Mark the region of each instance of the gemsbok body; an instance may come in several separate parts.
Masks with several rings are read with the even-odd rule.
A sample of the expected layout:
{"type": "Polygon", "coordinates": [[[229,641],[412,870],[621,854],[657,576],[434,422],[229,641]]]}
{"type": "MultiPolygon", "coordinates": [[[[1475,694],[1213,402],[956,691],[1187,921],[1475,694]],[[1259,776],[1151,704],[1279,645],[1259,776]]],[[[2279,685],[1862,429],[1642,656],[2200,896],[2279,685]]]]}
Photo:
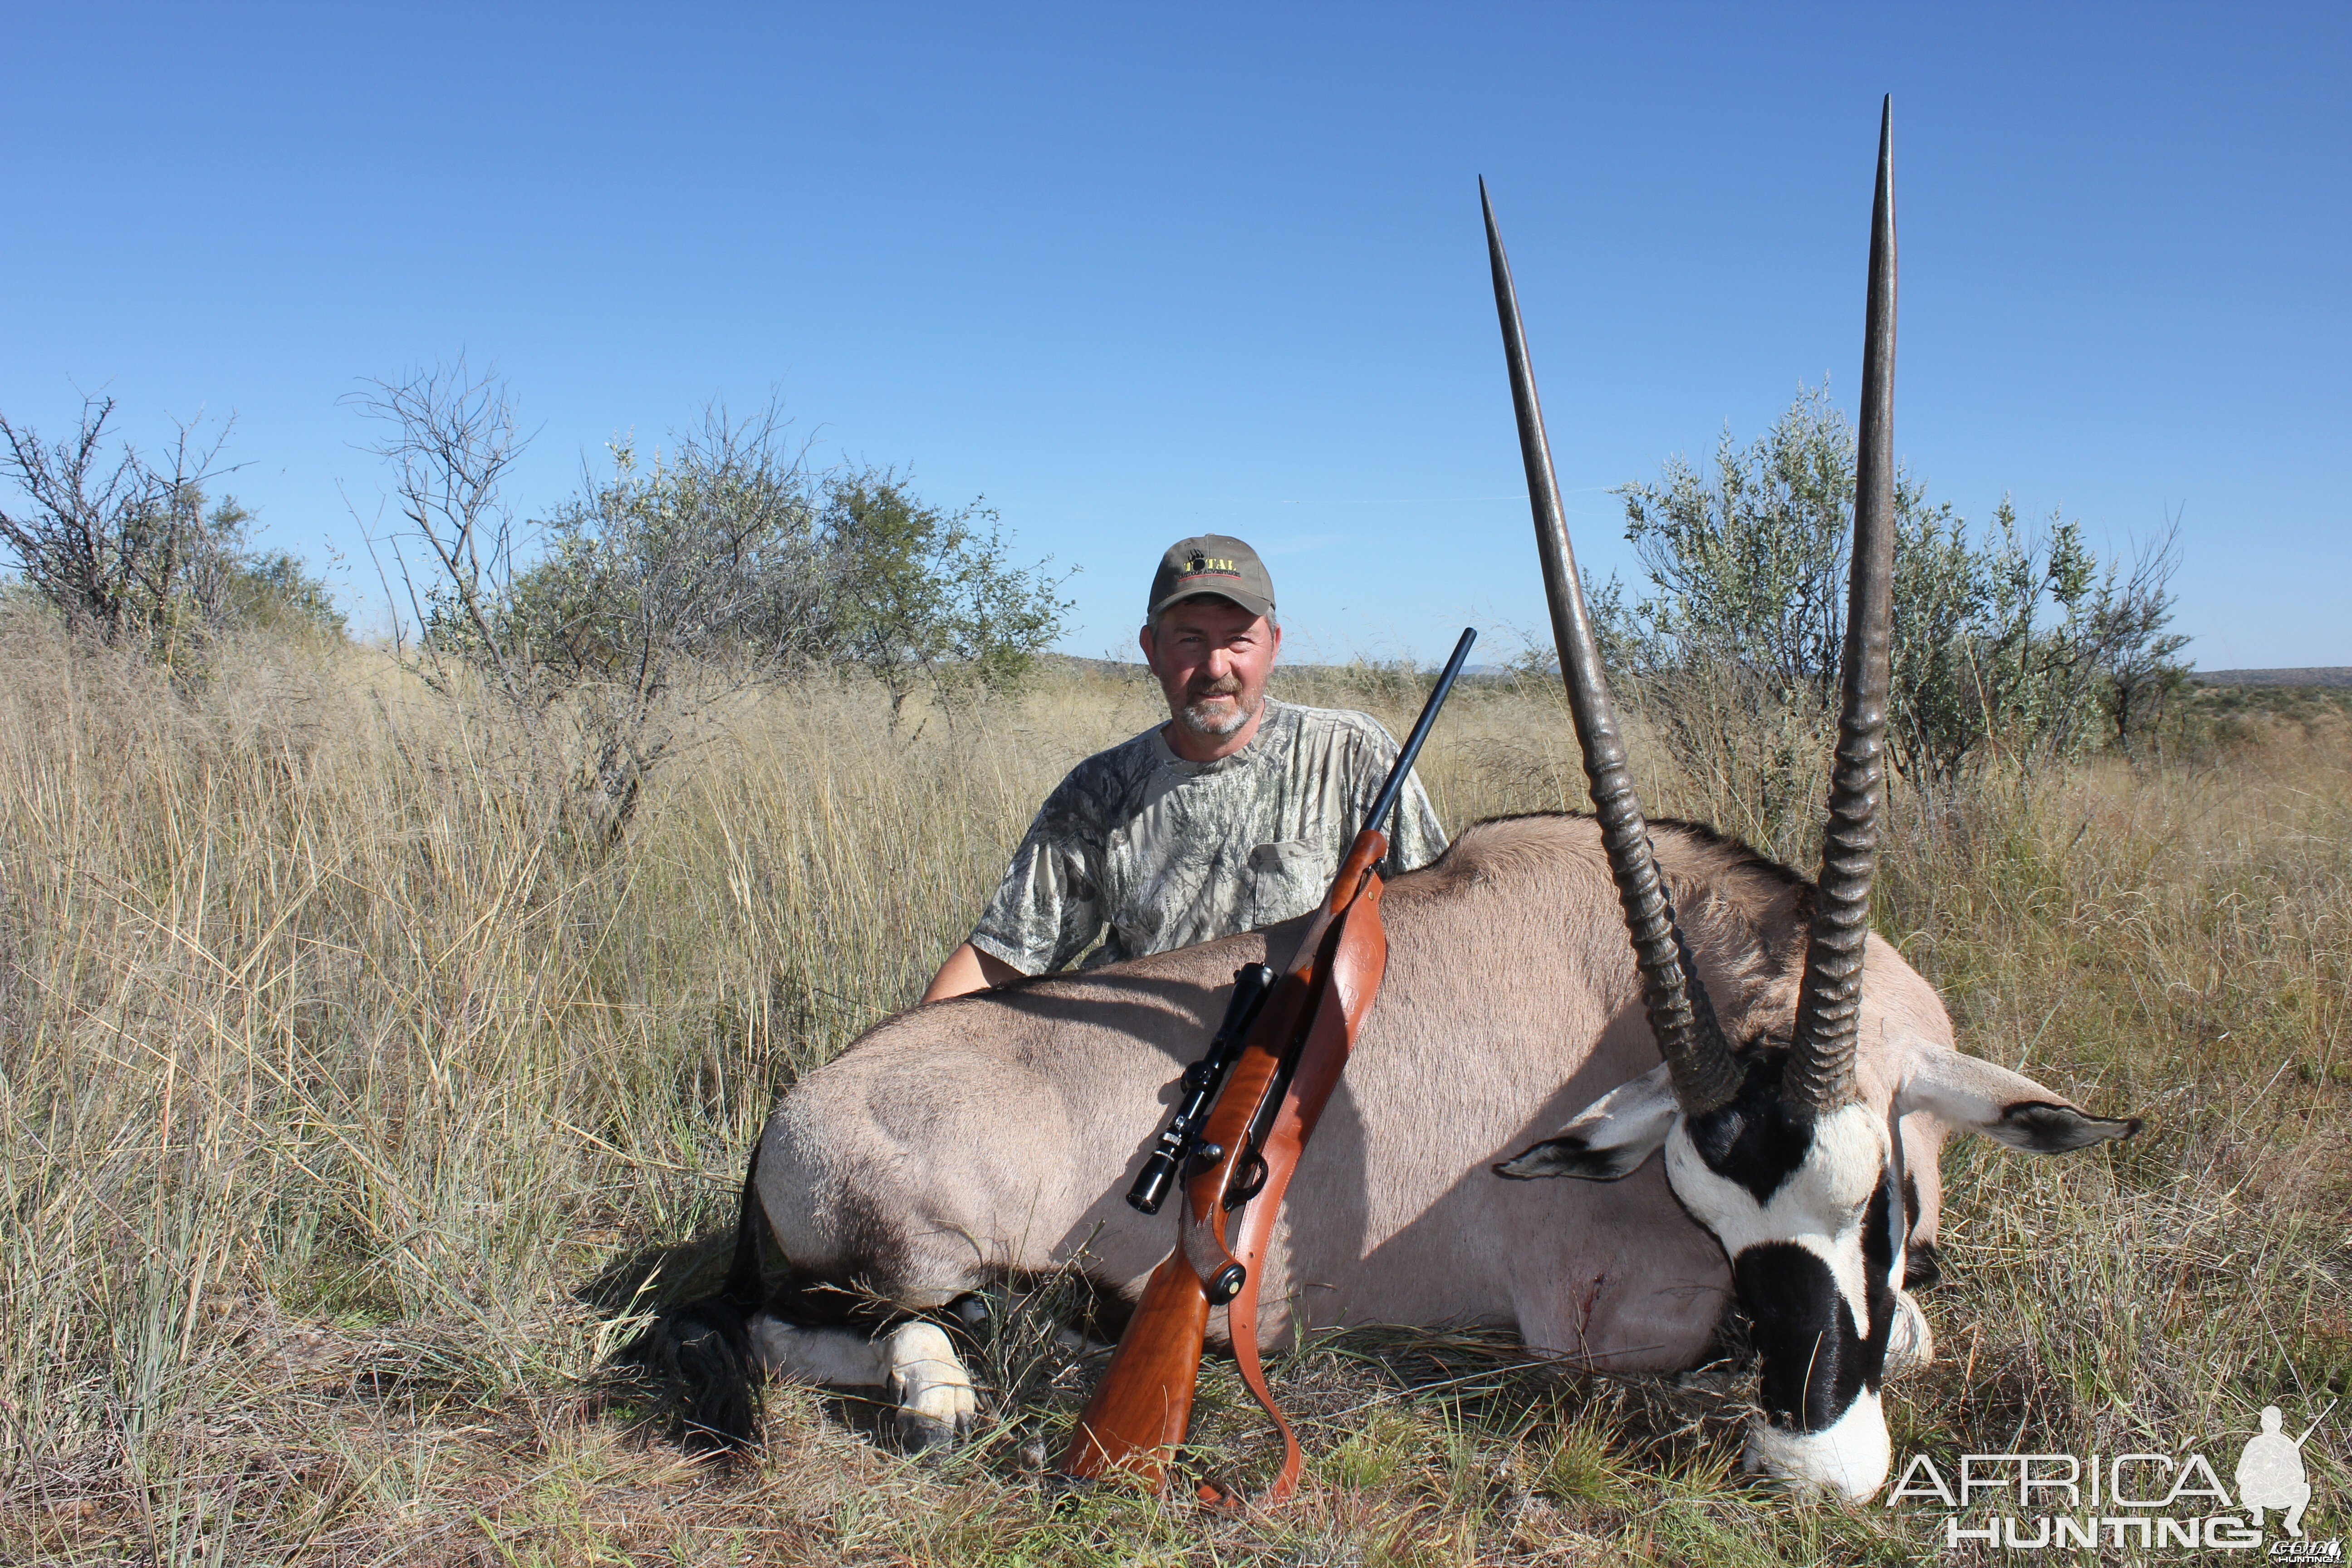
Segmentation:
{"type": "MultiPolygon", "coordinates": [[[[1260,1278],[1265,1352],[1304,1324],[1503,1325],[1573,1368],[1680,1369],[1699,1362],[1736,1306],[1760,1363],[1749,1468],[1861,1498],[1884,1484],[1890,1457],[1878,1394],[1885,1377],[1929,1356],[1932,1338],[1909,1290],[1934,1277],[1941,1143],[1950,1132],[1979,1132],[2027,1152],[2061,1152],[2135,1131],[2018,1074],[1959,1053],[1936,989],[1867,926],[1883,784],[1891,566],[1894,258],[1890,122],[1882,124],[1842,721],[1818,883],[1698,826],[1645,821],[1634,798],[1567,537],[1509,274],[1489,208],[1490,254],[1553,620],[1596,813],[1501,818],[1467,828],[1441,859],[1387,889],[1388,973],[1365,1031],[1293,1181],[1260,1278]]],[[[721,1442],[749,1435],[749,1367],[821,1383],[887,1386],[910,1439],[950,1439],[975,1413],[972,1384],[933,1315],[994,1283],[1076,1265],[1108,1300],[1130,1300],[1176,1238],[1172,1217],[1141,1215],[1121,1201],[1243,963],[1287,958],[1301,923],[921,1007],[883,1024],[786,1094],[764,1131],[747,1180],[735,1269],[721,1295],[673,1316],[659,1343],[691,1391],[690,1417],[721,1442]],[[762,1229],[790,1263],[780,1292],[761,1285],[762,1229]]]]}

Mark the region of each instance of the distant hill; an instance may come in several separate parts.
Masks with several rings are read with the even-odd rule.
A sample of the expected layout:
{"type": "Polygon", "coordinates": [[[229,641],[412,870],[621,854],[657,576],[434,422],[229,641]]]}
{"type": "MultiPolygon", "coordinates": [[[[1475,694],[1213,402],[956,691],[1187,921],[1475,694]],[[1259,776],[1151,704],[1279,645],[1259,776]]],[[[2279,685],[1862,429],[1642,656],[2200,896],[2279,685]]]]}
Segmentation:
{"type": "Polygon", "coordinates": [[[2340,688],[2352,688],[2352,667],[2196,671],[2191,678],[2199,684],[2207,686],[2340,688]]]}

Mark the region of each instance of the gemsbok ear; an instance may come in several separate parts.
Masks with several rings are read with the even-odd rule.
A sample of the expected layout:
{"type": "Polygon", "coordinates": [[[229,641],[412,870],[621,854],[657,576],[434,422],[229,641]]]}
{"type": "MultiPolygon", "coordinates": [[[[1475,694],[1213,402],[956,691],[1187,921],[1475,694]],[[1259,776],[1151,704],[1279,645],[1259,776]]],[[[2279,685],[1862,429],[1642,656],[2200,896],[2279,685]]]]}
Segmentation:
{"type": "Polygon", "coordinates": [[[2063,1153],[2105,1140],[2128,1138],[2141,1128],[2139,1119],[2108,1119],[2089,1114],[2054,1092],[2027,1078],[1976,1058],[1914,1039],[1912,1068],[1894,1100],[1897,1114],[1922,1110],[1959,1131],[1978,1131],[2013,1148],[2038,1153],[2063,1153]]]}
{"type": "Polygon", "coordinates": [[[1493,1166],[1497,1174],[1518,1181],[1554,1176],[1612,1182],[1632,1173],[1663,1144],[1679,1110],[1666,1065],[1663,1065],[1612,1091],[1573,1118],[1556,1137],[1532,1145],[1510,1160],[1493,1166]]]}

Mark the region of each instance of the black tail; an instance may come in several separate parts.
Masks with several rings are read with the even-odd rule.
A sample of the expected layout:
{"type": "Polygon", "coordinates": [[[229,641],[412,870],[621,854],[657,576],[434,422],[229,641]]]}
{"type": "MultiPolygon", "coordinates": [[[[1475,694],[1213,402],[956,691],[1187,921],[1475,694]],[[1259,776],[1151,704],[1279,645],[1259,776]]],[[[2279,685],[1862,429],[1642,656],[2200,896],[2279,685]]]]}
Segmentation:
{"type": "Polygon", "coordinates": [[[643,1361],[667,1380],[678,1398],[677,1436],[688,1451],[731,1454],[749,1446],[754,1436],[757,1409],[748,1320],[764,1302],[761,1227],[765,1222],[755,1187],[758,1153],[756,1143],[742,1187],[735,1254],[730,1272],[718,1293],[664,1315],[640,1342],[643,1361]]]}

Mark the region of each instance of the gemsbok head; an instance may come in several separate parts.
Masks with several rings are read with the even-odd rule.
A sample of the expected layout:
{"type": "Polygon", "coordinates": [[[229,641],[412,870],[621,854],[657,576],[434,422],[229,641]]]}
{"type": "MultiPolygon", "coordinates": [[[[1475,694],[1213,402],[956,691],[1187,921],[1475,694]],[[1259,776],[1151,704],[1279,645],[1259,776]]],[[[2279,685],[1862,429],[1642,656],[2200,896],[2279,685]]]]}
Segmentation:
{"type": "Polygon", "coordinates": [[[1605,1095],[1547,1140],[1495,1166],[1504,1177],[1619,1180],[1663,1148],[1666,1177],[1678,1202],[1723,1246],[1759,1359],[1762,1418],[1751,1432],[1748,1468],[1865,1497],[1885,1481],[1891,1455],[1878,1393],[1892,1361],[1926,1358],[1926,1325],[1904,1291],[1907,1229],[1899,1119],[1916,1110],[2026,1150],[2055,1153],[2136,1131],[2137,1121],[2090,1117],[2019,1076],[1946,1048],[1926,1047],[1863,995],[1871,895],[1886,777],[1894,540],[1893,390],[1897,301],[1890,104],[1884,110],[1872,224],[1850,594],[1841,669],[1841,710],[1821,869],[1792,1020],[1737,1043],[1726,1039],[1675,922],[1634,791],[1570,545],[1507,264],[1489,203],[1486,215],[1491,262],[1557,642],[1595,806],[1664,1066],[1605,1095]],[[1864,1030],[1872,1030],[1870,1071],[1857,1068],[1864,1030]]]}

